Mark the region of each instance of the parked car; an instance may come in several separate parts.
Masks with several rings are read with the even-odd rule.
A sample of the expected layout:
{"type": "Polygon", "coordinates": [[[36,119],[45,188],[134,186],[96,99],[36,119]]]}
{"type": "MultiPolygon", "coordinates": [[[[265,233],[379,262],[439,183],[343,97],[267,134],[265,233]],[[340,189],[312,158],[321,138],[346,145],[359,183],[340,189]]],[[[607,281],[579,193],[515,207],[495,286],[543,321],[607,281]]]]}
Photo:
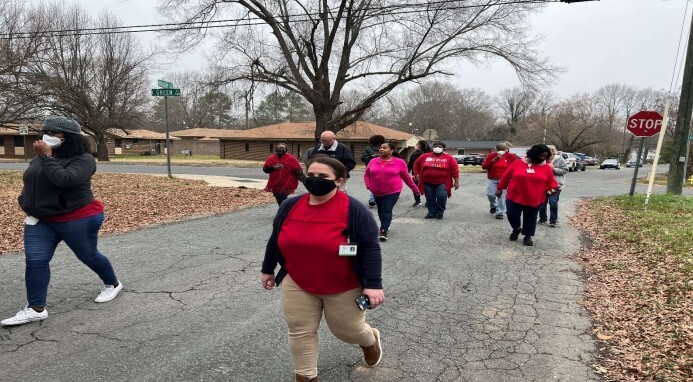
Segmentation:
{"type": "Polygon", "coordinates": [[[599,163],[599,162],[596,158],[588,156],[585,156],[584,162],[586,166],[591,166],[598,165],[599,163]]]}
{"type": "MultiPolygon", "coordinates": [[[[635,161],[637,160],[630,160],[626,163],[626,167],[635,167],[637,162],[635,161]]],[[[642,167],[643,165],[642,161],[639,165],[639,167],[642,167]]]]}
{"type": "Polygon", "coordinates": [[[485,155],[481,154],[470,154],[464,156],[462,164],[465,165],[478,165],[480,166],[483,162],[485,158],[485,155]]]}
{"type": "Polygon", "coordinates": [[[585,161],[586,155],[583,153],[574,153],[574,154],[577,158],[576,166],[576,170],[585,171],[586,169],[586,165],[585,161]]]}
{"type": "Polygon", "coordinates": [[[562,155],[565,160],[566,160],[569,172],[572,172],[580,170],[581,171],[585,171],[586,169],[584,162],[577,156],[573,153],[569,153],[563,152],[562,155]]]}
{"type": "Polygon", "coordinates": [[[620,164],[617,159],[610,158],[605,160],[601,163],[599,168],[602,169],[613,168],[619,170],[621,169],[620,164]]]}
{"type": "Polygon", "coordinates": [[[463,161],[465,157],[466,156],[462,154],[458,154],[456,155],[452,155],[452,157],[456,160],[458,164],[463,164],[463,161]]]}

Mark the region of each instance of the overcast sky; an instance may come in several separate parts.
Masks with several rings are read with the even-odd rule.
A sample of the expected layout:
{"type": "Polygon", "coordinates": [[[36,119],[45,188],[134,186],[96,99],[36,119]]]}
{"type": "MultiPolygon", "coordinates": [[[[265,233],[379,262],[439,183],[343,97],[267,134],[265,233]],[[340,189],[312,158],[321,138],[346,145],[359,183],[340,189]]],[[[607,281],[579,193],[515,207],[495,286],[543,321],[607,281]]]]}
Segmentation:
{"type": "MultiPolygon", "coordinates": [[[[548,4],[542,12],[531,17],[535,32],[544,36],[539,50],[555,65],[563,67],[565,71],[551,89],[557,96],[566,97],[578,92],[591,92],[606,84],[619,82],[642,88],[669,89],[687,0],[603,0],[572,4],[556,3],[548,4]]],[[[480,69],[466,63],[456,64],[457,75],[449,80],[459,87],[477,87],[494,96],[501,89],[519,84],[512,69],[506,64],[496,62],[480,69]]],[[[163,21],[156,11],[157,0],[75,0],[91,13],[95,15],[104,9],[110,10],[126,25],[140,25],[163,21]]],[[[198,69],[205,64],[201,52],[180,58],[164,71],[169,72],[198,69]]],[[[153,44],[157,36],[153,33],[137,33],[145,47],[153,44]]],[[[693,4],[688,7],[681,56],[684,52],[693,4]]],[[[674,87],[678,89],[683,73],[674,87]]]]}

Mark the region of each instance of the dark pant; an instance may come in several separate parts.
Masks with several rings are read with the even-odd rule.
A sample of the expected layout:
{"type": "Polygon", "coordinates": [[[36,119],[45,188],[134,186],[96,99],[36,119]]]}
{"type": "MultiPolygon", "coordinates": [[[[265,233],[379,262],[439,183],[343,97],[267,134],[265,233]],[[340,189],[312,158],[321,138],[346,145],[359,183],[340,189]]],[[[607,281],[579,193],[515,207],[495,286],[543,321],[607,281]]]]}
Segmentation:
{"type": "MultiPolygon", "coordinates": [[[[420,195],[414,194],[414,196],[415,202],[420,204],[421,203],[421,199],[420,195]]],[[[417,185],[418,187],[419,182],[418,180],[414,180],[415,185],[417,185]]]]}
{"type": "Polygon", "coordinates": [[[535,235],[537,220],[537,215],[540,207],[533,207],[516,203],[509,199],[506,200],[507,216],[508,220],[513,230],[515,230],[522,226],[522,234],[531,237],[535,235]]]}
{"type": "Polygon", "coordinates": [[[550,211],[550,216],[549,223],[556,223],[558,220],[558,204],[560,197],[560,190],[554,194],[548,197],[548,202],[543,203],[540,207],[539,212],[539,219],[545,221],[547,220],[547,204],[550,211]]]}
{"type": "Polygon", "coordinates": [[[279,206],[280,205],[281,205],[283,201],[287,199],[289,195],[290,194],[278,193],[273,193],[274,196],[279,206]]]}
{"type": "Polygon", "coordinates": [[[377,206],[378,214],[381,224],[381,230],[387,231],[391,223],[393,214],[392,213],[394,207],[397,202],[400,195],[401,194],[397,193],[378,197],[379,196],[375,196],[375,201],[377,206]]]}
{"type": "Polygon", "coordinates": [[[35,225],[24,225],[24,240],[26,267],[25,272],[25,278],[27,293],[27,299],[29,307],[42,307],[46,306],[47,291],[50,279],[50,269],[49,264],[60,241],[64,241],[80,260],[98,275],[105,285],[114,285],[118,282],[111,264],[108,259],[97,250],[98,233],[104,220],[104,213],[74,221],[61,223],[55,223],[40,221],[35,225]]]}
{"type": "Polygon", "coordinates": [[[447,200],[448,199],[447,192],[445,184],[438,184],[436,185],[432,184],[424,183],[425,195],[427,203],[428,213],[430,215],[436,215],[441,214],[441,215],[445,212],[447,200]]]}

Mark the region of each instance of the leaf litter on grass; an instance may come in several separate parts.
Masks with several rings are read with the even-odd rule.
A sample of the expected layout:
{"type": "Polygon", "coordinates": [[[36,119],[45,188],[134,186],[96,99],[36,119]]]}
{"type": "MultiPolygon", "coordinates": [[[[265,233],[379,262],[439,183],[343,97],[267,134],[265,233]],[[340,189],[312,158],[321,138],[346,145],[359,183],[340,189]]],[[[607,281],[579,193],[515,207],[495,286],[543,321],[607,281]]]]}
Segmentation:
{"type": "Polygon", "coordinates": [[[583,202],[572,222],[590,237],[592,244],[577,254],[576,259],[585,265],[587,281],[585,297],[581,302],[591,314],[594,321],[594,333],[601,344],[599,356],[600,364],[594,367],[608,381],[689,381],[693,379],[693,198],[665,195],[654,195],[648,210],[644,211],[644,196],[602,198],[583,202]]]}
{"type": "MultiPolygon", "coordinates": [[[[273,196],[269,193],[254,189],[227,187],[211,187],[201,180],[172,179],[164,177],[128,174],[98,173],[91,179],[95,196],[104,204],[106,218],[101,233],[118,233],[132,231],[149,225],[166,223],[209,215],[231,212],[243,208],[260,206],[274,202],[273,196]]],[[[3,212],[0,217],[0,253],[20,251],[23,247],[23,220],[26,214],[19,208],[17,200],[22,188],[22,172],[0,170],[0,208],[3,212]]]]}

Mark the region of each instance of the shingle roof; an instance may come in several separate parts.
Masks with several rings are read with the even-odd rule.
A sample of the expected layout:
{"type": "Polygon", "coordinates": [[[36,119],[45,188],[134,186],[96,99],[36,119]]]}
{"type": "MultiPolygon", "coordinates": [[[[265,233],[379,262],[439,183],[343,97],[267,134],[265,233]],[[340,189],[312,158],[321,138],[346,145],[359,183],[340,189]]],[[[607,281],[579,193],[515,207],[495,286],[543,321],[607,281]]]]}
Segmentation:
{"type": "Polygon", "coordinates": [[[178,137],[193,138],[207,138],[217,136],[221,132],[232,131],[237,131],[235,130],[214,129],[210,128],[192,128],[194,129],[179,130],[170,132],[170,135],[178,137]]]}
{"type": "MultiPolygon", "coordinates": [[[[143,129],[135,129],[127,130],[127,133],[122,130],[118,129],[108,129],[107,132],[109,134],[121,138],[139,139],[162,140],[166,138],[165,133],[161,133],[143,129]]],[[[181,139],[170,135],[170,140],[179,140],[181,139]]]]}
{"type": "MultiPolygon", "coordinates": [[[[219,134],[209,135],[212,137],[231,140],[263,139],[272,140],[306,140],[313,141],[315,136],[315,122],[287,122],[277,124],[259,127],[247,130],[219,130],[219,134]]],[[[336,133],[337,140],[367,140],[373,135],[382,135],[388,140],[406,140],[412,137],[412,134],[407,133],[377,125],[359,121],[336,133]]]]}

